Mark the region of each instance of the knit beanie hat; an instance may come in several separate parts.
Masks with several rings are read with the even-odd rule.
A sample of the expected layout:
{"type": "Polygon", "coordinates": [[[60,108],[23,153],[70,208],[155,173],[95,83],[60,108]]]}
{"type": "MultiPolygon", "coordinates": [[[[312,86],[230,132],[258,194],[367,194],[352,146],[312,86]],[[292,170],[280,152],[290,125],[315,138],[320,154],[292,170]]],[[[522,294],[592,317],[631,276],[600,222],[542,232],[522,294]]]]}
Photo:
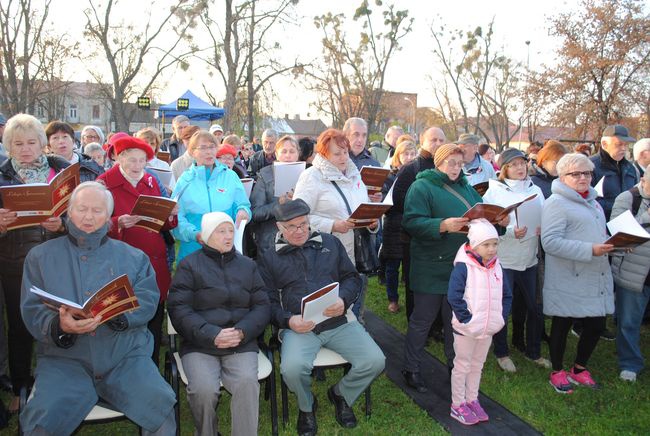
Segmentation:
{"type": "Polygon", "coordinates": [[[231,217],[225,213],[221,212],[212,212],[203,215],[201,222],[201,231],[200,235],[203,242],[207,244],[207,242],[214,230],[222,223],[227,222],[233,225],[234,228],[234,223],[231,217]]]}
{"type": "Polygon", "coordinates": [[[462,154],[462,149],[458,145],[453,143],[449,143],[441,146],[435,151],[434,160],[434,164],[436,168],[440,167],[446,158],[453,154],[462,154]]]}
{"type": "Polygon", "coordinates": [[[469,228],[468,237],[470,245],[473,249],[480,245],[482,243],[488,240],[493,239],[498,239],[498,234],[494,226],[490,222],[483,218],[472,220],[469,224],[469,228]]]}

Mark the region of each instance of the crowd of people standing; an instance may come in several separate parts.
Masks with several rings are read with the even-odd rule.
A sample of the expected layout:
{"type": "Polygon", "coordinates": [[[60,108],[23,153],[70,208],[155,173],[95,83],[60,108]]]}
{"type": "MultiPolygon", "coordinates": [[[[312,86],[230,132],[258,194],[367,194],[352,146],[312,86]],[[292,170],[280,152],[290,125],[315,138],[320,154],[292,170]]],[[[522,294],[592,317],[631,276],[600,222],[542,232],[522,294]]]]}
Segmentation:
{"type": "Polygon", "coordinates": [[[296,429],[300,435],[317,434],[317,401],[310,389],[312,362],[321,346],[339,352],[352,368],[327,391],[338,423],[346,429],[357,425],[352,405],[384,367],[384,355],[363,326],[363,306],[370,273],[385,277],[388,316],[400,313],[400,274],[404,285],[404,304],[408,325],[402,374],[409,388],[425,394],[431,386],[420,371],[426,341],[439,324],[451,383],[451,416],[467,426],[490,420],[478,400],[481,372],[491,346],[500,369],[517,373],[508,342],[508,324],[512,317],[512,346],[549,373],[549,383],[557,393],[569,394],[576,386],[599,387],[587,364],[601,337],[607,335],[607,315],[615,315],[620,379],[633,382],[644,366],[638,336],[650,294],[650,242],[622,250],[609,243],[606,222],[629,211],[641,226],[650,225],[650,172],[650,139],[635,141],[623,125],[607,126],[594,156],[551,139],[535,150],[504,149],[498,154],[478,136],[467,132],[450,142],[441,128],[429,127],[417,138],[392,125],[381,143],[369,148],[367,125],[362,118],[349,118],[341,130],[329,128],[315,140],[264,131],[259,142],[224,132],[218,124],[202,130],[183,115],[172,120],[173,136],[165,141],[155,128],[106,136],[100,127],[86,126],[77,145],[71,125],[56,120],[44,126],[31,115],[19,114],[3,122],[0,186],[47,183],[69,165],[79,164],[81,184],[74,191],[65,216],[48,218],[39,225],[12,228],[19,215],[0,204],[0,282],[9,330],[0,332],[0,358],[6,340],[8,367],[0,383],[14,392],[9,411],[17,411],[20,391],[33,389],[33,397],[21,412],[21,428],[28,434],[70,434],[101,396],[151,434],[170,434],[175,427],[173,393],[158,371],[165,309],[182,339],[181,353],[192,417],[198,434],[216,434],[218,427],[215,412],[221,384],[232,393],[233,434],[257,434],[257,340],[270,322],[280,332],[282,377],[299,402],[296,429]],[[52,312],[29,291],[34,285],[81,303],[97,288],[121,274],[128,275],[142,308],[104,323],[98,318],[78,319],[66,305],[52,312]],[[158,231],[142,228],[132,210],[140,195],[172,198],[177,203],[158,231]],[[327,320],[317,324],[301,319],[301,297],[337,281],[340,295],[323,313],[327,320]],[[529,215],[539,219],[529,227],[515,210],[489,220],[463,217],[481,202],[504,207],[524,200],[529,215]],[[393,205],[382,218],[359,230],[348,218],[361,203],[384,201],[388,195],[393,205]],[[275,163],[286,164],[306,161],[295,188],[277,197],[275,163]],[[360,174],[364,166],[388,168],[388,175],[380,191],[370,190],[360,174]],[[580,333],[574,360],[565,366],[566,338],[571,330],[580,333]],[[65,390],[57,373],[72,377],[79,389],[65,390]],[[235,233],[246,223],[243,249],[235,249],[235,233]],[[126,400],[121,392],[129,385],[142,387],[137,396],[126,400]],[[74,412],[59,420],[61,405],[75,404],[74,412]],[[37,367],[32,377],[33,340],[38,344],[37,367]],[[542,341],[548,341],[549,358],[542,353],[542,341]],[[545,318],[550,318],[550,333],[546,333],[545,318]],[[243,184],[253,178],[252,191],[243,184]]]}

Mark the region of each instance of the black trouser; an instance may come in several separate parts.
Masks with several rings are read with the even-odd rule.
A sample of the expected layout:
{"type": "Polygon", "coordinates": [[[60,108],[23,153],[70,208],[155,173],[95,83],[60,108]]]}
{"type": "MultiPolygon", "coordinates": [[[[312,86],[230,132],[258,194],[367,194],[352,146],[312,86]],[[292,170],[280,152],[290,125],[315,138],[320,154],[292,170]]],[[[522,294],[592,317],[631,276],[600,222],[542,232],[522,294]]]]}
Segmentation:
{"type": "Polygon", "coordinates": [[[30,388],[33,383],[33,379],[31,375],[31,371],[33,340],[22,319],[20,306],[22,275],[6,271],[7,266],[3,264],[4,271],[0,271],[0,278],[4,292],[6,312],[8,323],[8,354],[9,368],[13,389],[14,395],[19,395],[22,387],[30,388]]]}
{"type": "Polygon", "coordinates": [[[156,366],[159,367],[159,357],[160,345],[162,334],[162,327],[164,315],[164,301],[160,300],[153,318],[148,322],[148,328],[153,335],[154,339],[154,346],[152,356],[152,358],[156,366]]]}
{"type": "Polygon", "coordinates": [[[516,282],[513,291],[513,295],[511,315],[512,325],[512,345],[518,348],[525,349],[525,339],[524,332],[527,313],[528,310],[526,306],[525,301],[520,288],[516,282]]]}
{"type": "MultiPolygon", "coordinates": [[[[597,344],[601,334],[605,329],[605,323],[606,319],[603,315],[602,317],[593,317],[579,318],[583,326],[583,330],[578,341],[575,364],[585,367],[597,344]]],[[[568,333],[573,323],[576,319],[575,318],[553,316],[552,321],[549,348],[553,371],[558,371],[563,369],[563,360],[568,333]]]]}
{"type": "Polygon", "coordinates": [[[405,241],[402,245],[403,249],[402,268],[402,273],[404,278],[406,315],[408,324],[408,322],[413,311],[414,301],[413,293],[410,288],[410,243],[405,241]]]}
{"type": "Polygon", "coordinates": [[[444,327],[444,350],[447,361],[447,367],[452,368],[455,355],[453,345],[453,334],[451,324],[451,308],[447,300],[447,294],[434,294],[414,292],[414,309],[408,325],[405,348],[405,364],[404,369],[411,372],[419,372],[420,368],[420,364],[430,329],[436,315],[440,309],[442,310],[444,327]]]}

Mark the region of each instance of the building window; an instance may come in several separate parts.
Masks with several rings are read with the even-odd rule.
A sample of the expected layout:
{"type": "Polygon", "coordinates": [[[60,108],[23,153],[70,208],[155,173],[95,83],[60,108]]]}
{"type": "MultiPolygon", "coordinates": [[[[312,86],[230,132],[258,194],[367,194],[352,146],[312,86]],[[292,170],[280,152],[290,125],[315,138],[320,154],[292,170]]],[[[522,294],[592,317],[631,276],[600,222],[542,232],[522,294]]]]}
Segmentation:
{"type": "Polygon", "coordinates": [[[72,119],[77,119],[78,115],[77,110],[77,105],[75,104],[71,104],[69,108],[69,118],[72,119]]]}
{"type": "Polygon", "coordinates": [[[96,120],[100,119],[100,105],[93,105],[92,110],[92,117],[95,121],[96,120]]]}
{"type": "Polygon", "coordinates": [[[43,106],[39,104],[37,107],[37,111],[36,114],[37,118],[41,118],[39,119],[45,118],[45,111],[43,106]]]}

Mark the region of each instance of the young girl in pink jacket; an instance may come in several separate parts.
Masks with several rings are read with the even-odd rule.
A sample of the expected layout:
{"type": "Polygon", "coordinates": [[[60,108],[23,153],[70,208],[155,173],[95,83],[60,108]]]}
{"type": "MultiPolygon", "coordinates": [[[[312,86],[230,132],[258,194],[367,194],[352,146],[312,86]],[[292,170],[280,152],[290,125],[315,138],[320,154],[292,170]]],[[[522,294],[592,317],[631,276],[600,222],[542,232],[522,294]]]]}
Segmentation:
{"type": "Polygon", "coordinates": [[[478,401],[479,388],[482,370],[494,334],[500,331],[509,312],[512,298],[510,286],[504,286],[502,269],[497,256],[498,234],[494,226],[484,219],[470,221],[468,237],[470,242],[460,247],[454,261],[454,268],[450,277],[448,292],[448,300],[453,312],[452,321],[455,357],[451,378],[451,389],[452,393],[451,416],[463,424],[472,425],[490,419],[478,401]]]}

